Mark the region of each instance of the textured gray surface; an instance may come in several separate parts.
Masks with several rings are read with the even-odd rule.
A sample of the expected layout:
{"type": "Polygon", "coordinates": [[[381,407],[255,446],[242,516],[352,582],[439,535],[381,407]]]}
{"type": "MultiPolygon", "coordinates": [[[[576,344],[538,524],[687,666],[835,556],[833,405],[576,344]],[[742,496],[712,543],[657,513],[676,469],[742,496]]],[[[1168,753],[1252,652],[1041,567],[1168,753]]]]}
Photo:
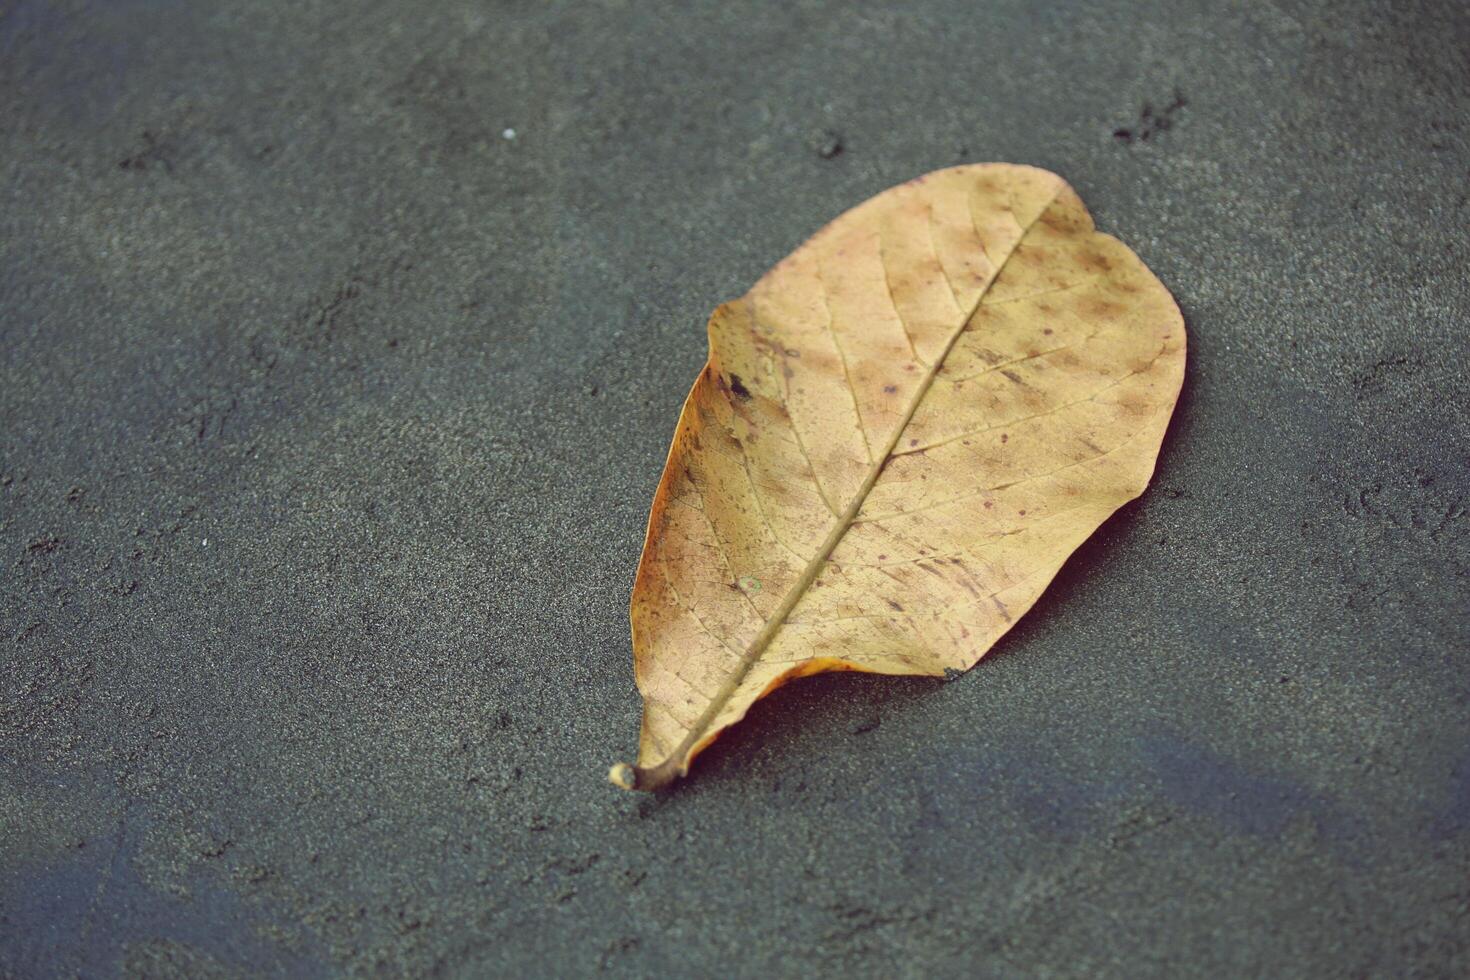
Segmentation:
{"type": "Polygon", "coordinates": [[[887,10],[839,3],[640,5],[61,2],[0,2],[0,975],[327,975],[341,972],[1150,976],[1464,974],[1470,970],[1470,460],[1467,9],[1461,4],[928,3],[887,10]],[[993,656],[952,684],[844,676],[806,680],[771,698],[700,760],[693,778],[660,799],[621,794],[602,781],[608,764],[633,752],[639,705],[631,680],[625,609],[648,503],[681,399],[702,361],[704,319],[830,217],[887,186],[950,163],[993,158],[1056,169],[1176,293],[1191,328],[1190,374],[1154,489],[1104,527],[993,656]]]}

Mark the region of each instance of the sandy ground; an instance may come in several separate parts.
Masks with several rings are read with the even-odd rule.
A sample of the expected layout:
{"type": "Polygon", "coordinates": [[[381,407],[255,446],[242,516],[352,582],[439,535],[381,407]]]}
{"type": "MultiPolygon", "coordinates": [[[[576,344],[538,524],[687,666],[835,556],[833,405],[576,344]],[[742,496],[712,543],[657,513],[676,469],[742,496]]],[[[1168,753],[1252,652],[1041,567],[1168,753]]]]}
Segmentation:
{"type": "Polygon", "coordinates": [[[1464,976],[1470,969],[1470,352],[1470,67],[1464,4],[1131,2],[851,4],[232,3],[0,1],[0,976],[206,976],[355,974],[1002,976],[1464,976]],[[952,683],[833,676],[799,683],[765,702],[672,794],[619,794],[603,774],[633,751],[639,706],[632,680],[625,608],[649,502],[681,399],[703,360],[705,318],[827,219],[885,187],[940,166],[980,159],[1056,169],[1175,292],[1192,330],[1188,381],[1153,490],[1106,525],[990,659],[952,683]]]}

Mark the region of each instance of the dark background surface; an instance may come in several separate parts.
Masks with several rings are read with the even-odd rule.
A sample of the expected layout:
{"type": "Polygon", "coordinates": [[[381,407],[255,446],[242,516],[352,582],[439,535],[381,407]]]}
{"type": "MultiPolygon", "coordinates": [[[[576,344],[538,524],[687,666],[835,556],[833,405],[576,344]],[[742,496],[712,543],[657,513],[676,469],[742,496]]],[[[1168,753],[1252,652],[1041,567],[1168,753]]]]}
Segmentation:
{"type": "Polygon", "coordinates": [[[1470,15],[1463,4],[1279,3],[704,4],[0,2],[0,974],[613,973],[1094,976],[1463,975],[1470,969],[1470,507],[1467,233],[1470,15]],[[703,361],[705,317],[843,208],[925,170],[982,159],[1054,168],[1176,294],[1192,331],[1187,385],[1152,489],[1103,528],[990,659],[951,684],[848,676],[805,680],[762,703],[665,797],[622,795],[603,780],[637,738],[626,607],[648,504],[682,397],[703,361]]]}

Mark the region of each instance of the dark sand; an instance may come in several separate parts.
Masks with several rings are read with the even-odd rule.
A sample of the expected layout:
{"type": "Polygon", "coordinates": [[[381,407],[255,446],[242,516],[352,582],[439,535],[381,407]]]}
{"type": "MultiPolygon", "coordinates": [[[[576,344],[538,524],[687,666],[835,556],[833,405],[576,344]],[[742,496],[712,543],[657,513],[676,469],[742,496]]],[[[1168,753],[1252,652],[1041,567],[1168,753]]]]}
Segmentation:
{"type": "Polygon", "coordinates": [[[1168,977],[1458,975],[1470,973],[1470,388],[1469,13],[1462,3],[954,3],[859,8],[850,4],[222,3],[9,0],[0,19],[0,975],[513,974],[1168,977]],[[1080,551],[1034,611],[973,672],[950,684],[845,676],[809,680],[765,701],[666,797],[627,796],[603,781],[636,742],[626,605],[650,499],[681,399],[703,360],[705,317],[841,209],[926,170],[980,159],[1056,169],[1175,292],[1192,330],[1188,382],[1153,488],[1080,551]]]}

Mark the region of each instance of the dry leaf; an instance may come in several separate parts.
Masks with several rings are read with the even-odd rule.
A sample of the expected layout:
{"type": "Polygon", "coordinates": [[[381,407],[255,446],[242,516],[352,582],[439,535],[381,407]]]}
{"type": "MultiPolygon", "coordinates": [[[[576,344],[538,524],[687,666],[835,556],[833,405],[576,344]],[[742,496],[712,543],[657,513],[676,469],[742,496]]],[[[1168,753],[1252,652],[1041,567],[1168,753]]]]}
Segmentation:
{"type": "Polygon", "coordinates": [[[840,216],[762,278],[745,297],[717,308],[709,324],[709,359],[684,406],[653,505],[631,607],[636,677],[645,702],[637,768],[619,764],[610,776],[625,788],[656,789],[687,773],[691,759],[762,696],[790,679],[833,669],[934,676],[971,667],[1029,609],[1069,555],[1119,506],[1143,492],[1182,382],[1185,354],[1183,319],[1169,293],[1125,245],[1098,231],[1076,193],[1056,175],[1029,167],[993,164],[941,170],[887,191],[840,216]]]}

